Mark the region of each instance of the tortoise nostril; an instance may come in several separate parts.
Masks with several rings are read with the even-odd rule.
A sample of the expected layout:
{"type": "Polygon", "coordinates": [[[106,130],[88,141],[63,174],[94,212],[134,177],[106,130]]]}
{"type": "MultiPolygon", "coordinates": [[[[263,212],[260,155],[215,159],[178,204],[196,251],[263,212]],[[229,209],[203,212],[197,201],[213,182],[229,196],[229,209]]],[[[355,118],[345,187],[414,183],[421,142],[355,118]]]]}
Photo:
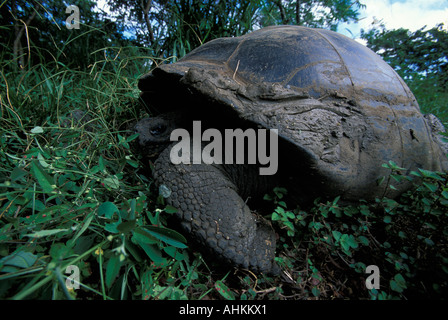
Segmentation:
{"type": "Polygon", "coordinates": [[[155,136],[160,135],[166,132],[167,128],[168,127],[164,124],[160,124],[154,127],[150,128],[149,132],[153,135],[155,136]]]}

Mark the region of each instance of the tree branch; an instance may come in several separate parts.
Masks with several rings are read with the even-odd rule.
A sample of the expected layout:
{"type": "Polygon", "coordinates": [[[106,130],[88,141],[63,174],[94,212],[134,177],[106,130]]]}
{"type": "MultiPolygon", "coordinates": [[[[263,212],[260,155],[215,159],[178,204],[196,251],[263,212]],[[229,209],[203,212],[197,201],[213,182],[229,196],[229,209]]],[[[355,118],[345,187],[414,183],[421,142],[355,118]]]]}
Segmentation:
{"type": "Polygon", "coordinates": [[[296,21],[297,25],[301,25],[301,19],[300,15],[301,11],[300,9],[301,5],[301,1],[299,0],[297,0],[296,3],[296,21]]]}
{"type": "Polygon", "coordinates": [[[143,0],[141,0],[141,7],[143,11],[145,21],[149,35],[148,34],[150,42],[152,45],[154,41],[154,35],[149,18],[149,12],[151,8],[152,4],[152,0],[147,1],[146,5],[145,5],[143,0]]]}
{"type": "Polygon", "coordinates": [[[276,5],[277,5],[279,9],[282,22],[282,24],[287,24],[286,16],[284,7],[282,5],[281,0],[277,0],[279,1],[276,1],[276,5]]]}

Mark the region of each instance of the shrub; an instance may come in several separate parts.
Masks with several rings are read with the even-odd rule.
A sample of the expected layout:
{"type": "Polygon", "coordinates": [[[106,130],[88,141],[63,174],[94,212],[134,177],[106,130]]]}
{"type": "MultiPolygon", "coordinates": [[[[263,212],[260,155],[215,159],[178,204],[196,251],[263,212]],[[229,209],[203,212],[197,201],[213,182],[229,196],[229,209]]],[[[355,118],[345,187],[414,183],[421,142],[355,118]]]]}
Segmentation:
{"type": "MultiPolygon", "coordinates": [[[[391,162],[383,165],[391,170],[391,181],[399,181],[404,178],[415,182],[415,187],[395,200],[386,198],[378,199],[372,204],[362,202],[358,205],[341,205],[338,198],[328,202],[316,201],[314,207],[307,212],[300,210],[286,211],[286,204],[282,201],[277,201],[279,205],[271,219],[286,232],[279,240],[284,251],[277,259],[282,266],[291,272],[293,279],[297,279],[295,285],[310,298],[314,296],[323,298],[338,297],[350,297],[380,299],[411,298],[441,298],[447,295],[448,275],[447,228],[448,210],[448,193],[447,174],[420,169],[412,172],[406,177],[404,169],[391,162]],[[366,268],[370,265],[378,266],[380,273],[380,289],[367,290],[365,283],[367,277],[366,268]],[[286,213],[279,218],[278,211],[286,213]]],[[[275,199],[283,198],[277,192],[282,189],[277,189],[275,199]]]]}

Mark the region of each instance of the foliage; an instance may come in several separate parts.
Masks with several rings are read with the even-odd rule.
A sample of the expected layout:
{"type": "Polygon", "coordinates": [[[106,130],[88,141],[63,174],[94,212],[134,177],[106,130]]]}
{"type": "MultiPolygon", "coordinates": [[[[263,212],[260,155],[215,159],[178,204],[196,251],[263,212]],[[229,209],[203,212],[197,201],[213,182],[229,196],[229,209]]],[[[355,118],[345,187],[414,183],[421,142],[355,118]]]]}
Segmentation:
{"type": "MultiPolygon", "coordinates": [[[[129,1],[117,0],[108,2],[111,12],[107,18],[92,10],[92,2],[85,0],[79,2],[82,14],[86,20],[81,27],[93,28],[99,32],[107,31],[100,38],[110,37],[109,41],[123,45],[124,40],[152,49],[152,56],[163,60],[172,58],[176,59],[180,58],[193,49],[210,40],[221,37],[239,36],[261,27],[278,24],[293,24],[324,27],[335,30],[339,22],[355,21],[358,16],[358,10],[364,6],[357,0],[314,0],[281,2],[283,1],[240,0],[222,1],[210,0],[206,1],[192,0],[168,1],[164,0],[148,1],[133,0],[129,1]],[[127,38],[123,36],[126,32],[127,38]]],[[[60,3],[58,8],[51,6],[50,14],[55,16],[57,21],[62,21],[61,13],[65,12],[61,7],[64,3],[60,3]]],[[[38,6],[26,6],[30,11],[38,6]]],[[[56,34],[60,35],[66,33],[59,30],[56,34]]],[[[13,6],[15,2],[11,1],[9,6],[13,6]]],[[[24,12],[21,16],[27,16],[24,12]]],[[[75,54],[69,57],[77,57],[75,54]]]]}
{"type": "Polygon", "coordinates": [[[442,23],[428,30],[425,26],[413,33],[406,29],[388,30],[382,25],[367,31],[362,30],[362,36],[367,42],[367,46],[379,54],[405,79],[411,90],[415,94],[423,112],[427,113],[431,112],[435,114],[445,122],[448,122],[448,115],[446,109],[446,102],[448,98],[448,32],[442,23]]]}
{"type": "Polygon", "coordinates": [[[275,24],[294,24],[325,27],[335,29],[338,22],[352,21],[357,19],[358,11],[362,6],[359,1],[338,0],[326,1],[319,0],[297,1],[288,2],[251,0],[211,1],[186,0],[178,1],[126,1],[118,0],[107,2],[113,12],[107,14],[98,9],[95,2],[88,0],[80,0],[73,4],[79,7],[81,23],[79,29],[66,29],[65,24],[67,17],[65,2],[46,0],[42,2],[18,0],[6,0],[0,7],[1,27],[4,32],[0,36],[0,43],[3,47],[1,59],[10,61],[9,66],[15,71],[51,61],[55,62],[67,67],[85,70],[103,57],[117,53],[103,48],[113,47],[140,46],[149,48],[154,66],[165,60],[175,61],[193,49],[210,40],[221,37],[239,36],[258,28],[275,24]]]}
{"type": "Polygon", "coordinates": [[[359,10],[366,7],[360,1],[344,0],[333,0],[329,1],[325,0],[286,1],[285,1],[266,1],[264,5],[261,9],[262,13],[261,26],[275,25],[280,24],[291,24],[330,29],[336,32],[338,23],[356,21],[359,15],[359,10]]]}
{"type": "MultiPolygon", "coordinates": [[[[301,292],[302,297],[317,297],[321,298],[340,297],[351,297],[379,299],[440,298],[448,294],[448,177],[446,173],[433,172],[421,169],[411,172],[408,177],[403,169],[392,162],[384,166],[390,169],[391,181],[399,182],[403,179],[414,181],[416,187],[395,200],[386,198],[378,199],[375,204],[362,203],[358,206],[340,204],[339,197],[329,202],[316,201],[314,207],[308,212],[301,210],[291,210],[287,220],[272,219],[287,233],[279,238],[284,251],[276,258],[279,264],[288,270],[295,281],[294,290],[301,292]],[[366,269],[368,265],[375,265],[379,267],[381,278],[379,290],[368,290],[365,285],[366,269]],[[296,226],[294,233],[290,233],[291,227],[290,221],[296,226]]],[[[281,201],[280,205],[283,211],[285,203],[281,201]]]]}
{"type": "Polygon", "coordinates": [[[136,108],[136,81],[141,68],[136,49],[121,48],[118,58],[97,61],[90,73],[64,68],[57,64],[37,65],[24,73],[20,71],[6,73],[1,84],[0,185],[0,298],[22,299],[27,298],[61,299],[84,298],[120,299],[165,298],[184,298],[186,289],[199,278],[195,268],[202,262],[185,254],[185,238],[173,230],[164,227],[165,221],[176,210],[157,203],[156,199],[149,198],[148,189],[150,181],[130,147],[136,136],[125,132],[129,122],[141,118],[140,108],[136,108]],[[80,272],[81,289],[67,290],[66,281],[74,265],[80,272]],[[72,112],[74,108],[85,111],[85,118],[81,119],[72,112]],[[116,72],[111,73],[104,71],[110,68],[116,72]]]}
{"type": "Polygon", "coordinates": [[[76,4],[80,11],[80,29],[69,29],[65,26],[66,20],[69,16],[66,12],[67,5],[62,1],[56,1],[48,0],[40,1],[6,0],[0,6],[1,27],[0,42],[3,51],[0,57],[3,61],[10,61],[9,67],[14,70],[23,69],[34,66],[40,63],[46,64],[52,61],[62,66],[84,70],[107,54],[111,53],[99,49],[112,46],[118,46],[137,45],[129,40],[124,38],[123,33],[124,29],[122,25],[116,23],[105,17],[95,9],[96,2],[88,0],[77,0],[76,4]]]}
{"type": "Polygon", "coordinates": [[[229,1],[192,1],[188,0],[174,1],[126,1],[116,0],[109,3],[119,21],[126,19],[134,23],[128,32],[135,35],[137,41],[152,48],[154,56],[166,58],[174,57],[179,58],[200,45],[215,38],[227,36],[239,36],[252,30],[259,7],[262,5],[262,1],[235,0],[229,1]]]}

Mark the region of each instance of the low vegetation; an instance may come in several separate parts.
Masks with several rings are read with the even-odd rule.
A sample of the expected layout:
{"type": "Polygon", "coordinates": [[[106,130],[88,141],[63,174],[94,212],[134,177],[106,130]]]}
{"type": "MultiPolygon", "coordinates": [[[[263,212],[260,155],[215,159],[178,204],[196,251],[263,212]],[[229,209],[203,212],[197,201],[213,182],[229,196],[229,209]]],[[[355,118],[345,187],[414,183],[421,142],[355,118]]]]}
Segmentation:
{"type": "Polygon", "coordinates": [[[168,222],[176,209],[166,205],[153,187],[150,171],[130,146],[137,136],[125,133],[129,124],[145,114],[138,102],[137,77],[144,72],[141,67],[148,59],[143,49],[125,48],[118,50],[106,48],[103,59],[90,66],[89,72],[74,70],[56,62],[43,64],[21,71],[2,71],[1,93],[0,158],[0,299],[323,299],[346,298],[352,299],[439,298],[447,295],[448,267],[447,237],[448,233],[448,174],[421,170],[405,175],[405,170],[392,163],[383,164],[390,169],[389,188],[402,179],[412,179],[416,187],[396,200],[384,198],[354,206],[343,205],[338,198],[329,202],[317,199],[312,209],[303,210],[285,202],[286,189],[277,188],[263,200],[276,209],[268,216],[279,234],[277,262],[285,272],[280,278],[256,275],[249,271],[222,267],[201,256],[179,231],[173,230],[168,222]],[[366,289],[366,267],[376,265],[380,273],[380,289],[366,289]],[[73,110],[83,110],[87,116],[80,120],[73,110]]]}

